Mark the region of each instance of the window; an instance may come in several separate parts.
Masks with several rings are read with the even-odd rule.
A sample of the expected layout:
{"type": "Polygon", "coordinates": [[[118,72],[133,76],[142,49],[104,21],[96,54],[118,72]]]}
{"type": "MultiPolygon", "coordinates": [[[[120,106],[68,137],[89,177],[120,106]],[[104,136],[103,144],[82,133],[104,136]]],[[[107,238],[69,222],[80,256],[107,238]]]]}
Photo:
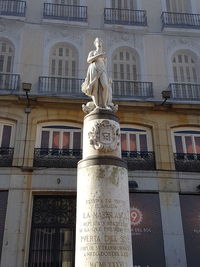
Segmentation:
{"type": "Polygon", "coordinates": [[[172,60],[173,70],[174,82],[189,83],[197,83],[198,78],[197,71],[197,62],[196,58],[188,53],[184,52],[179,52],[175,54],[172,60]]]}
{"type": "Polygon", "coordinates": [[[7,206],[8,192],[6,191],[0,191],[0,215],[1,213],[0,220],[0,263],[1,261],[1,256],[3,241],[4,229],[6,214],[7,206]]]}
{"type": "Polygon", "coordinates": [[[61,44],[57,45],[52,49],[50,57],[50,68],[49,72],[51,76],[58,77],[69,78],[73,78],[77,76],[78,68],[78,54],[75,48],[69,45],[65,44],[61,44]]]}
{"type": "Polygon", "coordinates": [[[185,13],[190,12],[190,0],[166,0],[167,10],[169,12],[185,13]]]}
{"type": "Polygon", "coordinates": [[[115,80],[119,80],[130,81],[137,80],[139,75],[138,64],[138,58],[136,54],[132,49],[128,48],[118,48],[114,53],[112,58],[113,70],[113,79],[115,80]]]}
{"type": "Polygon", "coordinates": [[[176,130],[178,131],[174,131],[174,151],[177,153],[189,153],[200,154],[200,131],[196,130],[176,130]]]}
{"type": "Polygon", "coordinates": [[[9,148],[11,144],[11,139],[12,125],[1,123],[0,124],[0,147],[3,148],[9,148]]]}
{"type": "Polygon", "coordinates": [[[74,267],[75,241],[76,208],[76,200],[75,196],[52,195],[44,196],[34,196],[33,207],[32,223],[31,232],[30,249],[29,258],[29,267],[43,266],[54,267],[64,267],[62,266],[70,267],[74,267]]]}
{"type": "Polygon", "coordinates": [[[133,10],[136,9],[136,0],[111,0],[111,8],[122,9],[129,9],[133,10]]]}
{"type": "Polygon", "coordinates": [[[55,125],[53,126],[42,126],[40,134],[40,140],[37,146],[41,148],[64,149],[81,149],[82,145],[81,136],[81,129],[76,127],[68,126],[55,125]]]}
{"type": "Polygon", "coordinates": [[[14,54],[14,49],[11,43],[7,41],[1,40],[0,43],[0,72],[3,73],[12,73],[13,66],[14,54]]]}
{"type": "Polygon", "coordinates": [[[121,128],[121,147],[122,151],[139,152],[143,152],[150,151],[151,148],[150,139],[148,135],[146,130],[133,128],[121,128]]]}

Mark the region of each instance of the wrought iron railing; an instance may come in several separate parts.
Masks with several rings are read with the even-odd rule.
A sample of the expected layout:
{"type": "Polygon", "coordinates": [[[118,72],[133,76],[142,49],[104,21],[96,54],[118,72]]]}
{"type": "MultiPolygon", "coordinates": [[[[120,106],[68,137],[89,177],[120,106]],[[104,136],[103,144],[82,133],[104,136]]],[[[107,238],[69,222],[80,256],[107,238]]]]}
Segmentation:
{"type": "Polygon", "coordinates": [[[75,21],[79,21],[86,22],[87,20],[87,6],[82,6],[68,5],[60,4],[44,3],[43,17],[47,19],[55,19],[62,20],[75,21]]]}
{"type": "Polygon", "coordinates": [[[34,153],[34,161],[33,163],[34,167],[38,167],[57,168],[76,168],[77,166],[78,161],[82,158],[82,150],[80,149],[58,149],[50,148],[52,149],[44,148],[35,148],[34,153]]]}
{"type": "Polygon", "coordinates": [[[147,20],[146,11],[144,10],[137,10],[121,9],[109,8],[105,8],[104,11],[104,22],[107,24],[112,24],[129,25],[146,26],[147,24],[147,20]]]}
{"type": "Polygon", "coordinates": [[[74,96],[85,97],[85,96],[81,91],[81,84],[82,84],[84,80],[83,79],[69,78],[51,77],[41,76],[43,77],[39,77],[39,92],[40,94],[49,95],[61,95],[74,96]]]}
{"type": "Polygon", "coordinates": [[[175,167],[177,171],[190,172],[200,172],[200,154],[188,153],[174,153],[174,155],[175,167]]]}
{"type": "Polygon", "coordinates": [[[26,3],[25,1],[7,0],[0,0],[0,15],[20,16],[23,17],[25,16],[26,10],[26,3]]]}
{"type": "Polygon", "coordinates": [[[149,98],[153,97],[153,84],[152,82],[148,82],[130,81],[113,81],[113,98],[149,98]]]}
{"type": "Polygon", "coordinates": [[[200,14],[181,13],[165,12],[164,11],[161,15],[162,25],[163,29],[165,27],[173,27],[190,28],[200,28],[200,14]]]}
{"type": "Polygon", "coordinates": [[[13,158],[14,148],[7,148],[1,147],[0,150],[0,167],[11,167],[12,165],[13,158]]]}
{"type": "Polygon", "coordinates": [[[172,93],[172,99],[185,100],[200,100],[200,84],[181,83],[170,83],[168,89],[166,90],[170,90],[172,93]]]}
{"type": "Polygon", "coordinates": [[[155,157],[154,152],[144,151],[133,151],[135,152],[129,151],[122,151],[122,157],[127,163],[129,171],[130,170],[155,170],[155,157]]]}
{"type": "Polygon", "coordinates": [[[10,74],[0,73],[0,95],[1,93],[1,89],[2,91],[7,90],[11,92],[14,91],[19,91],[20,85],[20,75],[16,74],[10,74]]]}

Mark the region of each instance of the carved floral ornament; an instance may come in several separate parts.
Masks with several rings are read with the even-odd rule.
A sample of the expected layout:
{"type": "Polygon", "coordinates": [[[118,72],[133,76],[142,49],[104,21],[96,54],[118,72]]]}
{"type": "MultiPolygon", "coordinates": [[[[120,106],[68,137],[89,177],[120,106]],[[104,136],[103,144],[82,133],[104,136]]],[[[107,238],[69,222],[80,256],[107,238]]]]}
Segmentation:
{"type": "Polygon", "coordinates": [[[104,120],[100,122],[98,120],[92,129],[88,134],[90,145],[92,145],[95,150],[98,150],[104,152],[110,152],[115,151],[120,144],[120,131],[119,127],[114,124],[110,123],[110,121],[106,120],[104,120]]]}

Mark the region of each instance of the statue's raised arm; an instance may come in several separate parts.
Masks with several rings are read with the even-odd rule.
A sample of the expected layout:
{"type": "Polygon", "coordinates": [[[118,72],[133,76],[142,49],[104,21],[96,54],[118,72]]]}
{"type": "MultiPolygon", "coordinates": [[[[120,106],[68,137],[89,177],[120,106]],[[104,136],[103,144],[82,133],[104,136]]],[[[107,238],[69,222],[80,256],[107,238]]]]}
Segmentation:
{"type": "Polygon", "coordinates": [[[82,92],[91,97],[93,101],[88,103],[82,107],[85,112],[90,112],[96,108],[101,109],[106,109],[116,111],[117,106],[115,106],[112,102],[112,94],[111,79],[108,79],[105,61],[106,63],[106,54],[107,53],[103,52],[102,45],[102,40],[98,38],[96,38],[94,42],[94,44],[96,48],[96,50],[92,51],[90,51],[87,59],[87,62],[89,65],[86,77],[84,82],[82,85],[82,92]]]}

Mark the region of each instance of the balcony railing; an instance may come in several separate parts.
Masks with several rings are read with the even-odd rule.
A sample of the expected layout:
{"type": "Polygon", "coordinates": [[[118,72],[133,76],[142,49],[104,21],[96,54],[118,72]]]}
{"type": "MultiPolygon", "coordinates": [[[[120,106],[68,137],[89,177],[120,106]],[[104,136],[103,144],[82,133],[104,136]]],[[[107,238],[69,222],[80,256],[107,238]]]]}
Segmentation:
{"type": "Polygon", "coordinates": [[[5,148],[1,147],[0,150],[0,167],[11,167],[12,165],[13,158],[14,148],[5,148]]]}
{"type": "Polygon", "coordinates": [[[200,172],[200,154],[186,153],[174,153],[175,167],[177,171],[190,172],[200,172]]]}
{"type": "Polygon", "coordinates": [[[87,6],[82,6],[66,5],[60,4],[44,3],[43,17],[47,19],[55,19],[60,20],[75,21],[86,22],[87,20],[87,6]]]}
{"type": "Polygon", "coordinates": [[[12,93],[14,91],[19,91],[20,85],[20,75],[16,74],[10,74],[0,73],[0,93],[1,95],[1,91],[8,91],[12,93]]]}
{"type": "Polygon", "coordinates": [[[35,148],[34,153],[34,164],[33,162],[34,167],[38,167],[55,168],[76,168],[77,166],[78,161],[82,158],[82,150],[80,149],[53,149],[43,148],[35,148]]]}
{"type": "Polygon", "coordinates": [[[69,78],[52,77],[48,77],[42,76],[43,77],[39,77],[39,92],[40,94],[49,95],[64,95],[68,96],[85,97],[85,96],[81,91],[81,84],[82,84],[84,80],[83,79],[69,78]]]}
{"type": "Polygon", "coordinates": [[[113,98],[121,98],[119,99],[126,98],[152,98],[153,96],[153,86],[152,82],[148,82],[130,81],[113,81],[113,98]]]}
{"type": "Polygon", "coordinates": [[[132,152],[130,151],[122,151],[122,157],[127,163],[129,171],[130,170],[155,170],[155,159],[154,152],[150,152],[146,151],[147,152],[137,151],[132,152]]]}
{"type": "Polygon", "coordinates": [[[147,24],[147,20],[146,11],[144,10],[135,10],[123,9],[105,8],[104,11],[104,23],[107,24],[129,25],[144,26],[148,25],[147,24]]]}
{"type": "Polygon", "coordinates": [[[26,8],[26,3],[25,1],[7,0],[0,0],[0,15],[4,15],[17,16],[23,17],[25,16],[26,8]]]}
{"type": "Polygon", "coordinates": [[[172,99],[183,100],[200,100],[200,84],[196,84],[182,83],[170,83],[168,89],[166,90],[170,90],[172,93],[172,99]]]}
{"type": "Polygon", "coordinates": [[[200,28],[200,14],[179,13],[166,12],[163,12],[161,15],[162,25],[163,29],[165,27],[171,27],[188,28],[200,28]]]}

